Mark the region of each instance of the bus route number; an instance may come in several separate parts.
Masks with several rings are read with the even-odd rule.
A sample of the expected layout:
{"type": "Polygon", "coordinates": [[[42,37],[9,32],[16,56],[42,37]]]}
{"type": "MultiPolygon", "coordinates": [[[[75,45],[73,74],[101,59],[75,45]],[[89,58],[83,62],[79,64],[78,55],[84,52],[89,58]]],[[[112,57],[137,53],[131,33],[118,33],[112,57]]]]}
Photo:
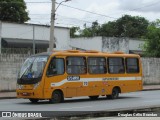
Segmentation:
{"type": "Polygon", "coordinates": [[[83,81],[83,86],[88,86],[88,82],[86,80],[84,83],[83,81]]]}
{"type": "Polygon", "coordinates": [[[80,76],[68,76],[67,79],[69,81],[75,81],[80,80],[80,76]]]}

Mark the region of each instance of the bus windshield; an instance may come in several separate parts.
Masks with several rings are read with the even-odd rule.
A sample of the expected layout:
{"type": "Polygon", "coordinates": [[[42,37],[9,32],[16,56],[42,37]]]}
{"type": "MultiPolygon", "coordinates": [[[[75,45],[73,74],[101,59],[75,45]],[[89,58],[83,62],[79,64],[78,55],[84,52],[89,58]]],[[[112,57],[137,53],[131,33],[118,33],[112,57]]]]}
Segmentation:
{"type": "Polygon", "coordinates": [[[48,56],[37,56],[35,57],[30,57],[27,59],[26,60],[22,66],[19,73],[18,78],[20,79],[24,79],[37,78],[41,77],[43,72],[44,67],[47,61],[48,56]]]}

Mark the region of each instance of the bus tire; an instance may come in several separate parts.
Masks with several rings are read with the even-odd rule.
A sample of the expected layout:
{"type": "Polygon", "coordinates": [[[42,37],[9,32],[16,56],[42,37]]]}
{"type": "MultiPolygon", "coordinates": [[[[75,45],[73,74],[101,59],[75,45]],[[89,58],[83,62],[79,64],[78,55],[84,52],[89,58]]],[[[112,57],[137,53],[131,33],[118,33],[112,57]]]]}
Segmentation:
{"type": "Polygon", "coordinates": [[[51,103],[59,103],[63,101],[64,99],[63,94],[59,91],[54,91],[52,94],[52,98],[48,101],[51,103]]]}
{"type": "Polygon", "coordinates": [[[90,96],[88,97],[92,100],[94,100],[98,99],[99,96],[90,96]]]}
{"type": "Polygon", "coordinates": [[[120,92],[118,88],[114,87],[116,88],[113,88],[112,93],[111,95],[107,95],[107,98],[110,99],[117,99],[119,96],[119,92],[120,92]]]}
{"type": "Polygon", "coordinates": [[[29,99],[31,101],[29,102],[36,103],[40,100],[38,99],[31,99],[33,98],[29,99]]]}

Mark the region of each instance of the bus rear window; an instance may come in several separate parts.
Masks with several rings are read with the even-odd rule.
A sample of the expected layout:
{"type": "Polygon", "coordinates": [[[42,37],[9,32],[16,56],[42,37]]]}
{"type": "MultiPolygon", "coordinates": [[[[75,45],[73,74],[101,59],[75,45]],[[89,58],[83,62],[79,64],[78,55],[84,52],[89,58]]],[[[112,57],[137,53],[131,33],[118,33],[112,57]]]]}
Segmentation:
{"type": "Polygon", "coordinates": [[[124,59],[119,57],[114,57],[116,58],[108,58],[109,69],[109,73],[116,74],[118,74],[125,73],[124,64],[124,59]]]}
{"type": "Polygon", "coordinates": [[[126,67],[127,73],[139,73],[139,62],[137,58],[126,58],[126,67]]]}

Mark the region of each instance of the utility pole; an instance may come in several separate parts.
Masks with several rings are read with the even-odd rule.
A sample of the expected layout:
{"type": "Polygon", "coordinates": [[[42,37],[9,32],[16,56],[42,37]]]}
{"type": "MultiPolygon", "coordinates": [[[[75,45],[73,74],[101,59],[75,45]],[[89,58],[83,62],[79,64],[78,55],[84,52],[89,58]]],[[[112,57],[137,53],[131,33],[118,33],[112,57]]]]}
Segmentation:
{"type": "Polygon", "coordinates": [[[72,1],[70,0],[65,0],[59,3],[59,4],[55,9],[55,6],[56,0],[52,0],[52,4],[51,17],[51,22],[50,35],[49,48],[49,52],[53,52],[52,51],[54,48],[55,43],[54,34],[54,25],[55,17],[55,13],[59,6],[64,2],[72,1]]]}
{"type": "Polygon", "coordinates": [[[0,55],[2,52],[2,22],[0,20],[0,55]]]}
{"type": "Polygon", "coordinates": [[[54,28],[55,14],[55,0],[52,0],[52,5],[51,18],[51,22],[50,35],[49,48],[49,52],[53,52],[52,51],[54,47],[55,42],[54,37],[54,28]]]}
{"type": "Polygon", "coordinates": [[[35,26],[33,24],[33,54],[35,54],[35,26]]]}

